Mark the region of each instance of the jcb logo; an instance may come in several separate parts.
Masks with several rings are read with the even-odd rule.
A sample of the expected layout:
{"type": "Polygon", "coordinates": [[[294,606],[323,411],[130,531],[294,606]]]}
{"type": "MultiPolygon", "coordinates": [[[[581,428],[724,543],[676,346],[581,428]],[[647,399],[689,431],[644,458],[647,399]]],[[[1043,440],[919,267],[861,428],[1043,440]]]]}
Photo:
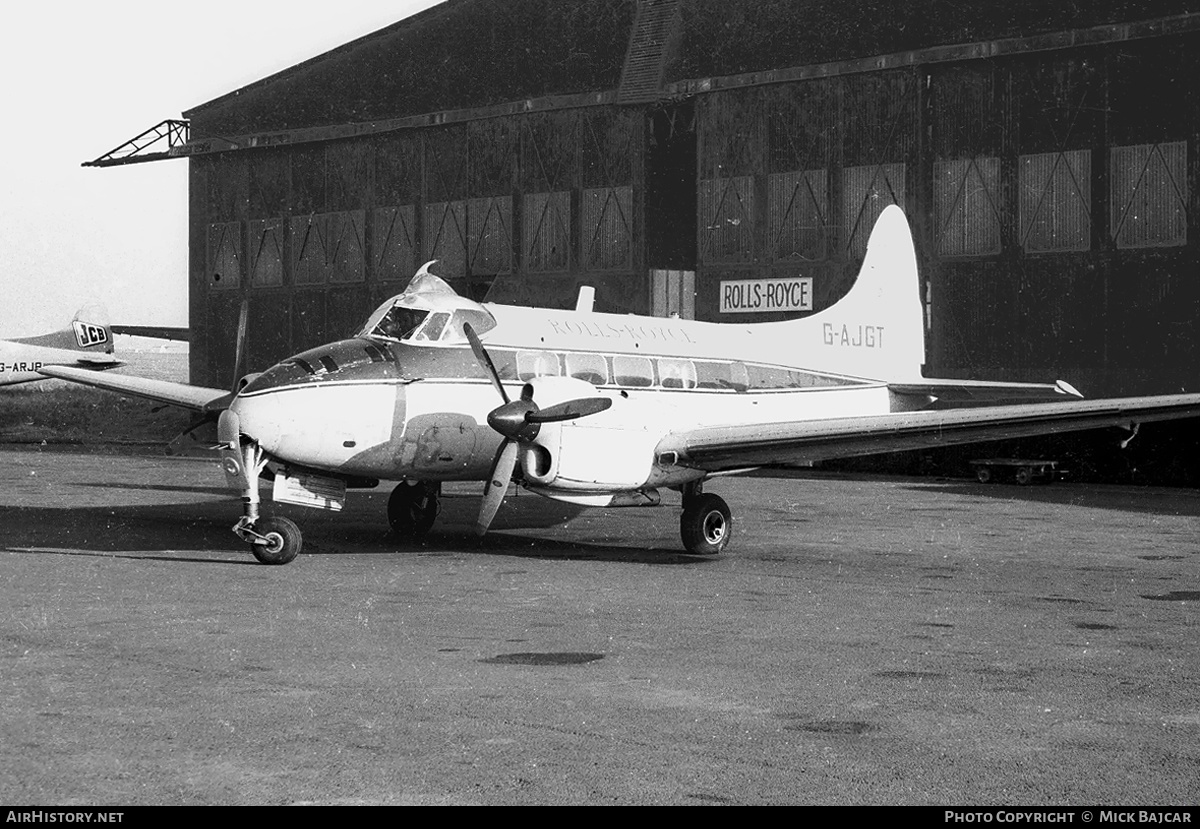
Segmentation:
{"type": "Polygon", "coordinates": [[[108,334],[104,327],[86,323],[76,320],[73,325],[78,344],[82,348],[108,343],[108,334]]]}

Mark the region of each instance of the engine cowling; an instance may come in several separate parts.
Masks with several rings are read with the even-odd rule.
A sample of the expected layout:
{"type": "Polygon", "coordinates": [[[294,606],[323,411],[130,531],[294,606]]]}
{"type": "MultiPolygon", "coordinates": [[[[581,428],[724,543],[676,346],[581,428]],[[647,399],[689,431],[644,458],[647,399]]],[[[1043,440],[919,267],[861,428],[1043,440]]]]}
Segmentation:
{"type": "MultiPolygon", "coordinates": [[[[519,460],[526,484],[537,487],[584,492],[639,489],[651,479],[654,466],[654,449],[663,432],[652,408],[619,395],[612,395],[613,405],[606,411],[565,422],[543,424],[536,438],[522,444],[519,460]]],[[[532,380],[535,401],[543,408],[560,402],[600,394],[593,385],[574,378],[546,377],[532,380]]]]}

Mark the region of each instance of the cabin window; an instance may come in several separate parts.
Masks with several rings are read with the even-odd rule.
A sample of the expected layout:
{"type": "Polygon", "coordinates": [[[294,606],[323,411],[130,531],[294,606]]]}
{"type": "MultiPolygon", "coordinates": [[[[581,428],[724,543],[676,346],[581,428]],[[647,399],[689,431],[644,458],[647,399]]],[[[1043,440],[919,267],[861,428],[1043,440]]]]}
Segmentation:
{"type": "Polygon", "coordinates": [[[617,385],[636,387],[648,387],[653,385],[654,381],[653,363],[650,359],[642,357],[625,355],[613,356],[613,370],[614,380],[617,385]]]}
{"type": "Polygon", "coordinates": [[[771,366],[748,365],[749,384],[752,389],[792,389],[828,385],[837,385],[836,381],[832,381],[828,378],[797,370],[771,366]]]}
{"type": "Polygon", "coordinates": [[[697,372],[695,364],[689,360],[663,358],[658,361],[659,378],[660,384],[664,389],[693,389],[697,387],[697,372]]]}
{"type": "Polygon", "coordinates": [[[603,385],[608,383],[608,372],[607,359],[603,356],[594,354],[574,353],[568,353],[565,358],[567,375],[597,385],[603,385]]]}
{"type": "Polygon", "coordinates": [[[746,366],[740,362],[730,363],[704,362],[694,362],[698,387],[704,389],[739,391],[747,390],[749,383],[746,366]]]}
{"type": "Polygon", "coordinates": [[[514,381],[519,379],[517,364],[517,352],[509,350],[488,348],[488,354],[501,380],[510,380],[514,381]]]}
{"type": "Polygon", "coordinates": [[[562,372],[558,355],[545,351],[522,351],[517,353],[517,368],[518,378],[523,381],[527,381],[536,377],[561,376],[562,372]]]}

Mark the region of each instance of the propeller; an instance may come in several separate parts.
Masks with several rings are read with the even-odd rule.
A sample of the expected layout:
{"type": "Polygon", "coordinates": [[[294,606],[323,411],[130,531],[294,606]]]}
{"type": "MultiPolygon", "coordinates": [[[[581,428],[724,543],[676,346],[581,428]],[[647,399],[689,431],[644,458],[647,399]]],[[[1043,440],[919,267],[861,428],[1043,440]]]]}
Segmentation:
{"type": "Polygon", "coordinates": [[[240,309],[238,326],[236,335],[233,374],[230,392],[205,404],[202,416],[186,429],[184,433],[190,432],[207,422],[212,421],[222,412],[227,410],[240,391],[241,381],[245,375],[242,374],[245,361],[245,347],[247,335],[249,306],[249,299],[243,299],[240,309]]]}
{"type": "Polygon", "coordinates": [[[476,333],[469,323],[465,323],[463,329],[479,364],[483,367],[504,403],[487,414],[488,424],[504,438],[495,456],[487,481],[476,527],[477,534],[482,535],[486,533],[502,502],[516,466],[520,446],[531,442],[538,436],[542,424],[569,421],[607,410],[612,404],[611,399],[599,397],[572,399],[542,409],[533,401],[534,391],[532,384],[526,383],[518,400],[511,400],[504,388],[494,364],[476,333]]]}
{"type": "Polygon", "coordinates": [[[249,299],[243,299],[240,308],[235,348],[234,371],[231,387],[231,391],[236,394],[240,380],[243,375],[245,360],[245,347],[248,325],[249,299]]]}
{"type": "Polygon", "coordinates": [[[167,455],[184,454],[189,446],[196,444],[207,446],[210,442],[204,439],[208,434],[198,438],[194,433],[204,427],[217,423],[221,415],[228,409],[240,390],[243,367],[245,363],[245,345],[247,336],[249,305],[248,299],[243,299],[240,309],[236,340],[232,383],[230,392],[208,402],[198,416],[191,421],[187,427],[168,444],[167,455]]]}

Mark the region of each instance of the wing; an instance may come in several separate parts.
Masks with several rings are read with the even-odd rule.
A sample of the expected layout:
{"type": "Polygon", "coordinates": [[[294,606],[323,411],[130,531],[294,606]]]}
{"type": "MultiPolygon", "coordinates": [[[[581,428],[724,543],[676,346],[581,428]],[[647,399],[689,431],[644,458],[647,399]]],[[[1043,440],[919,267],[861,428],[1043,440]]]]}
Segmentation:
{"type": "Polygon", "coordinates": [[[830,459],[1081,430],[1200,416],[1200,394],[1177,395],[911,412],[857,417],[701,428],[667,435],[657,446],[656,456],[674,453],[679,464],[712,472],[783,463],[802,463],[830,459]]]}
{"type": "Polygon", "coordinates": [[[92,370],[61,366],[44,366],[38,371],[43,375],[108,390],[145,398],[167,404],[203,412],[221,411],[226,408],[232,396],[227,390],[217,389],[127,375],[96,372],[92,370]]]}

